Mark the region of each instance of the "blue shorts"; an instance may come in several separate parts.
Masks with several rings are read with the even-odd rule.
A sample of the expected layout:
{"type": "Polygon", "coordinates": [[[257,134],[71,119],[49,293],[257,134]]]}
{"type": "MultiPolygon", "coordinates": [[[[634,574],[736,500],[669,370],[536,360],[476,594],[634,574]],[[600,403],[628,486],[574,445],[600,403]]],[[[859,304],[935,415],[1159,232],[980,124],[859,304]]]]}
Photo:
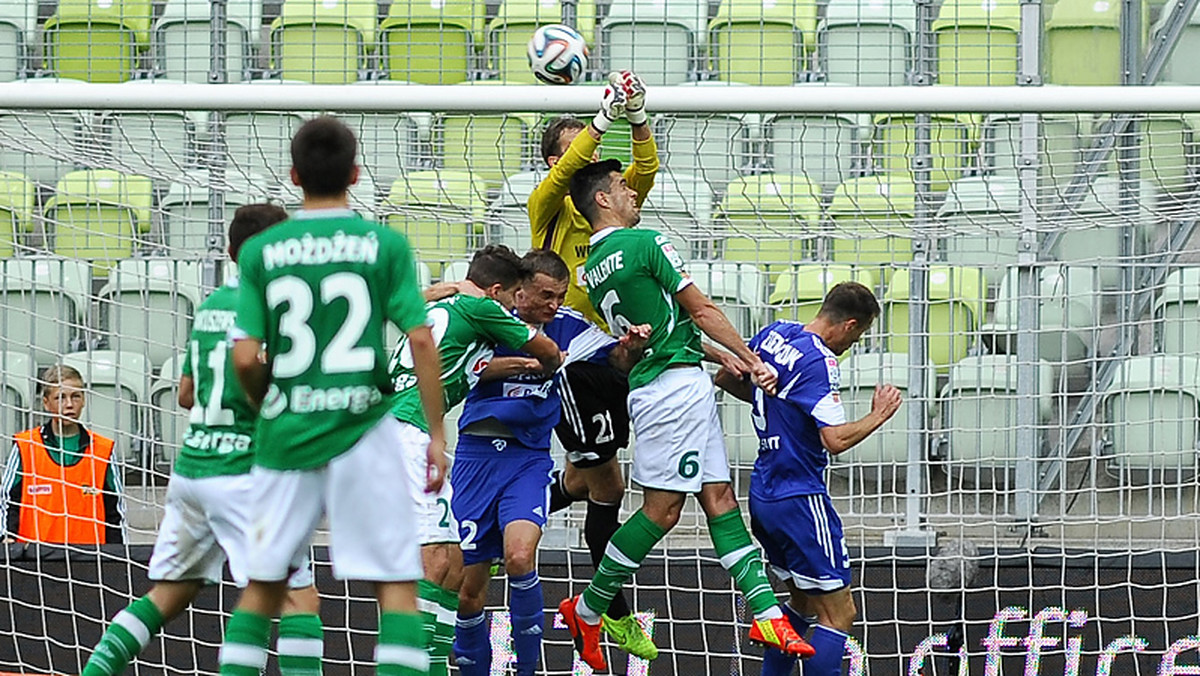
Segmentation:
{"type": "Polygon", "coordinates": [[[773,572],[782,579],[791,581],[798,589],[810,593],[827,593],[849,587],[851,580],[850,564],[841,523],[829,497],[824,494],[795,496],[778,500],[756,499],[752,493],[749,500],[752,531],[762,546],[773,572]]]}
{"type": "Polygon", "coordinates": [[[503,530],[512,521],[525,520],[544,528],[549,510],[549,485],[553,462],[548,451],[523,447],[513,439],[460,435],[450,476],[453,492],[451,508],[458,521],[464,565],[489,562],[503,558],[503,530]]]}

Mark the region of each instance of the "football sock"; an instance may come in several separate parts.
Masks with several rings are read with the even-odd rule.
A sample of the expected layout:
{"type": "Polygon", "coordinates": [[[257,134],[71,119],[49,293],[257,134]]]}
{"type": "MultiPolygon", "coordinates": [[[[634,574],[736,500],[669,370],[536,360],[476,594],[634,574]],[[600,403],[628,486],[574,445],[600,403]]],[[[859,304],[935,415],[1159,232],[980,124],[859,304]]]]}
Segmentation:
{"type": "Polygon", "coordinates": [[[804,668],[804,676],[837,676],[841,674],[847,635],[838,630],[817,624],[813,629],[809,642],[816,652],[814,656],[805,661],[804,668]]]}
{"type": "Polygon", "coordinates": [[[544,607],[542,587],[536,570],[521,576],[509,576],[508,581],[510,596],[510,603],[512,634],[516,656],[516,676],[533,676],[539,663],[544,627],[544,607]]]}
{"type": "Polygon", "coordinates": [[[375,649],[376,673],[380,676],[422,676],[428,673],[429,657],[425,649],[427,640],[420,615],[415,613],[385,612],[380,614],[378,642],[375,649]]]}
{"type": "MultiPolygon", "coordinates": [[[[607,504],[588,500],[584,531],[584,537],[589,550],[594,567],[598,569],[604,557],[606,548],[613,535],[620,526],[619,518],[620,504],[607,504]]],[[[624,618],[630,614],[630,608],[622,591],[618,590],[610,603],[607,613],[610,618],[616,620],[624,618]]]]}
{"type": "Polygon", "coordinates": [[[453,649],[460,672],[462,676],[489,676],[491,669],[492,654],[485,615],[481,612],[475,616],[465,617],[460,614],[457,619],[453,649]]]}
{"type": "Polygon", "coordinates": [[[420,580],[418,584],[418,603],[424,623],[426,634],[429,639],[427,650],[430,657],[429,672],[431,676],[448,676],[448,662],[455,630],[455,621],[458,605],[458,594],[425,580],[420,580]]]}
{"type": "Polygon", "coordinates": [[[614,533],[606,549],[605,556],[599,565],[591,582],[581,596],[581,601],[577,606],[577,612],[584,621],[593,624],[600,622],[600,615],[608,610],[610,603],[628,579],[634,574],[648,554],[667,532],[651,521],[640,509],[614,533]]]}
{"type": "Polygon", "coordinates": [[[549,509],[552,514],[568,507],[577,500],[567,492],[563,483],[564,477],[564,470],[554,470],[551,475],[549,509]]]}
{"type": "Polygon", "coordinates": [[[318,676],[322,675],[323,641],[323,627],[319,616],[315,614],[289,614],[281,617],[279,625],[279,634],[277,645],[279,670],[282,676],[318,676]]]}
{"type": "MultiPolygon", "coordinates": [[[[790,655],[772,647],[766,647],[763,656],[763,662],[761,672],[762,676],[790,676],[796,664],[798,658],[794,655],[790,655]]],[[[785,603],[780,606],[796,632],[803,637],[807,631],[810,624],[807,618],[803,617],[789,605],[785,603]]]]}
{"type": "Polygon", "coordinates": [[[259,676],[267,665],[267,648],[269,643],[271,627],[271,618],[235,608],[227,624],[224,639],[219,655],[220,671],[221,676],[259,676]]]}
{"type": "Polygon", "coordinates": [[[730,573],[756,619],[763,620],[781,617],[782,613],[769,581],[757,547],[753,544],[738,509],[734,509],[712,518],[708,522],[711,539],[722,566],[730,573]]]}
{"type": "Polygon", "coordinates": [[[131,660],[147,646],[152,637],[159,632],[163,624],[161,613],[148,596],[143,596],[118,613],[102,636],[88,661],[81,672],[81,676],[115,676],[123,672],[131,660]]]}

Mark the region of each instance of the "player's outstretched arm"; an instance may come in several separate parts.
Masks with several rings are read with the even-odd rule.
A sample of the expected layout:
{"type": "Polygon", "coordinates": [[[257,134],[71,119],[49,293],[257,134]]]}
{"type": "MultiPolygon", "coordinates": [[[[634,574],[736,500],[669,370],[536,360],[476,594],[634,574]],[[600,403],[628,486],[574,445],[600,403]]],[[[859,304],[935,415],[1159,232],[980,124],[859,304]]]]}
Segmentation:
{"type": "Polygon", "coordinates": [[[522,346],[521,350],[539,361],[545,373],[552,373],[560,367],[565,359],[565,355],[552,339],[543,334],[539,333],[522,346]]]}
{"type": "Polygon", "coordinates": [[[517,376],[543,373],[543,366],[537,359],[517,356],[510,356],[506,357],[497,357],[491,360],[479,375],[480,381],[485,381],[501,380],[517,376]]]}
{"type": "Polygon", "coordinates": [[[243,338],[235,341],[232,353],[234,366],[239,382],[254,410],[260,408],[268,390],[270,379],[269,365],[260,359],[260,355],[262,348],[262,342],[254,338],[243,338]]]}
{"type": "Polygon", "coordinates": [[[761,387],[769,394],[774,394],[777,381],[777,377],[746,344],[725,315],[708,297],[693,284],[689,284],[675,294],[675,298],[688,313],[698,328],[712,340],[729,350],[747,365],[755,383],[761,387]]]}
{"type": "Polygon", "coordinates": [[[642,357],[652,331],[651,325],[647,324],[629,326],[625,335],[620,337],[617,344],[609,353],[608,360],[610,365],[625,373],[629,373],[642,357]]]}
{"type": "Polygon", "coordinates": [[[440,489],[445,478],[446,472],[443,393],[440,377],[441,362],[436,342],[430,328],[423,324],[410,330],[407,335],[412,355],[419,396],[430,436],[430,442],[427,450],[428,472],[427,490],[433,492],[440,489]]]}
{"type": "Polygon", "coordinates": [[[900,391],[892,385],[882,385],[875,390],[872,400],[871,411],[862,418],[856,421],[834,426],[828,426],[820,428],[822,443],[829,452],[834,455],[844,452],[856,445],[880,427],[896,413],[902,401],[900,391]]]}

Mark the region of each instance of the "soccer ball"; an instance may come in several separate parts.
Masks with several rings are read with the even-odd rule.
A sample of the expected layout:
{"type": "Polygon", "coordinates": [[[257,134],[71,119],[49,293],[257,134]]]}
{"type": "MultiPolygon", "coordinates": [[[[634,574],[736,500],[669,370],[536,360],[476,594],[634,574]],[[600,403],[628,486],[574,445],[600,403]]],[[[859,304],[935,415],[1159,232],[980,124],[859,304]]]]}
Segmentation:
{"type": "Polygon", "coordinates": [[[587,67],[588,49],[582,36],[575,29],[559,24],[542,26],[536,30],[528,43],[527,54],[531,70],[538,79],[549,84],[568,85],[580,81],[587,67]]]}

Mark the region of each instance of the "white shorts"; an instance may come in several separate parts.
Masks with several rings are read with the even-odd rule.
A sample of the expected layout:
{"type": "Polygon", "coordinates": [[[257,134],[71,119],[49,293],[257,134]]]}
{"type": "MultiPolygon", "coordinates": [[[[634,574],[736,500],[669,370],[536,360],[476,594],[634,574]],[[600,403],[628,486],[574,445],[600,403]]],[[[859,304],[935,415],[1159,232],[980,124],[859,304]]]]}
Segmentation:
{"type": "Polygon", "coordinates": [[[630,416],[636,440],[633,458],[632,480],[646,488],[693,494],[699,492],[703,484],[730,482],[730,472],[712,382],[709,376],[699,367],[669,368],[648,384],[631,391],[628,400],[630,416]]]}
{"type": "Polygon", "coordinates": [[[416,581],[424,576],[404,455],[401,449],[399,421],[386,414],[377,425],[365,433],[353,447],[318,469],[282,471],[255,467],[253,471],[255,521],[250,546],[248,573],[251,580],[275,581],[284,579],[308,551],[312,536],[323,514],[327,516],[330,535],[330,554],[335,578],[370,581],[416,581]]]}
{"type": "MultiPolygon", "coordinates": [[[[203,580],[212,583],[221,581],[223,565],[228,561],[231,576],[238,587],[245,587],[247,580],[248,539],[252,519],[250,505],[253,483],[249,474],[194,479],[172,474],[168,488],[164,515],[150,560],[148,577],[153,581],[203,580]]],[[[304,588],[313,584],[312,566],[306,551],[304,562],[289,576],[289,587],[304,588]]]]}
{"type": "Polygon", "coordinates": [[[400,421],[400,444],[405,456],[410,492],[413,498],[413,507],[421,545],[448,543],[460,543],[458,525],[451,509],[452,499],[452,489],[448,477],[443,481],[442,488],[436,493],[426,493],[427,477],[427,449],[430,439],[429,435],[413,425],[400,421]]]}

